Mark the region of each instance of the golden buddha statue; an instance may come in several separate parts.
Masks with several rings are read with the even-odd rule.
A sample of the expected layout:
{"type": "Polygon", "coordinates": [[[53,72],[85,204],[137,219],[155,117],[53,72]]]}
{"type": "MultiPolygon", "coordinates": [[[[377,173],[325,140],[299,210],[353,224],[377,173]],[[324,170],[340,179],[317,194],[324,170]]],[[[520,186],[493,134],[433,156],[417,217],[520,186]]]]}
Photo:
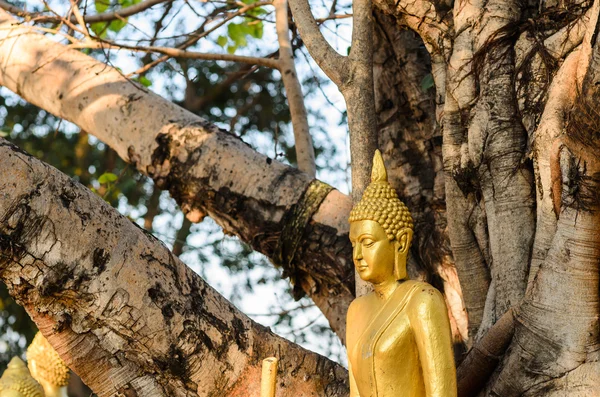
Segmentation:
{"type": "Polygon", "coordinates": [[[380,152],[376,151],[373,162],[372,179],[360,202],[355,205],[350,214],[350,238],[353,248],[353,261],[360,277],[373,285],[375,291],[355,299],[350,305],[347,316],[347,346],[351,397],[457,397],[456,374],[451,338],[451,331],[445,302],[441,293],[429,284],[407,278],[406,262],[413,234],[413,221],[408,209],[398,198],[396,193],[387,180],[387,174],[380,152]]]}
{"type": "Polygon", "coordinates": [[[42,334],[38,332],[29,346],[27,350],[27,356],[28,366],[32,376],[40,383],[44,390],[46,397],[67,397],[66,387],[69,381],[70,373],[69,369],[64,362],[42,334]]]}
{"type": "Polygon", "coordinates": [[[17,357],[13,357],[0,379],[0,397],[44,397],[43,390],[39,383],[34,380],[29,371],[21,359],[17,357]]]}

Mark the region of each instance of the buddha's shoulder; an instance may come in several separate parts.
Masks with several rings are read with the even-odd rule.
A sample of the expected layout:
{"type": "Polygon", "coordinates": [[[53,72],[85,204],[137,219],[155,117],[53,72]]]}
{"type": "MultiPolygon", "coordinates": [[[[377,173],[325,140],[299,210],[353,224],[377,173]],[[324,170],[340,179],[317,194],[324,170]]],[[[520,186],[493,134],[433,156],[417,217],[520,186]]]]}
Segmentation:
{"type": "Polygon", "coordinates": [[[444,298],[441,292],[431,285],[425,282],[419,281],[413,281],[414,285],[413,293],[411,295],[409,305],[415,307],[420,307],[427,309],[434,307],[445,307],[445,303],[444,298]]]}
{"type": "Polygon", "coordinates": [[[349,317],[358,313],[359,313],[364,310],[369,306],[369,302],[372,300],[371,293],[365,295],[358,297],[352,301],[348,309],[348,317],[349,317]]]}

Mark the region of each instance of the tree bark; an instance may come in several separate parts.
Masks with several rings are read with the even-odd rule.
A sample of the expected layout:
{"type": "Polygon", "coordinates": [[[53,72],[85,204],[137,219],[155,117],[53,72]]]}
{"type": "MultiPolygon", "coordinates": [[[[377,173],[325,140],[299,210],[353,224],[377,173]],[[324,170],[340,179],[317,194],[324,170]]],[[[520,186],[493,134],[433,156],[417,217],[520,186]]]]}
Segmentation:
{"type": "MultiPolygon", "coordinates": [[[[600,386],[597,361],[599,303],[597,238],[600,234],[597,193],[599,144],[598,84],[600,64],[596,41],[598,3],[576,3],[578,8],[567,11],[548,3],[532,4],[502,0],[485,2],[456,1],[451,11],[446,2],[376,2],[377,6],[420,35],[432,57],[432,71],[437,90],[438,118],[444,134],[443,158],[446,175],[445,189],[448,218],[448,232],[469,316],[469,334],[477,337],[476,346],[492,346],[495,350],[484,361],[486,375],[473,384],[486,385],[480,396],[593,395],[600,386]],[[514,309],[515,331],[507,353],[502,355],[511,334],[503,332],[503,339],[493,339],[498,328],[493,325],[503,313],[514,309]],[[495,374],[487,379],[498,363],[495,374]],[[548,21],[537,26],[534,21],[548,21]]],[[[473,349],[466,364],[481,360],[473,349]]]]}
{"type": "Polygon", "coordinates": [[[100,396],[213,396],[217,395],[244,396],[257,394],[260,387],[259,377],[262,359],[275,355],[280,359],[278,396],[344,396],[348,394],[345,370],[337,364],[275,335],[240,312],[177,258],[159,241],[105,203],[102,199],[55,169],[40,162],[4,140],[0,140],[0,245],[0,276],[19,303],[24,306],[44,334],[70,367],[100,396]]]}
{"type": "Polygon", "coordinates": [[[375,10],[374,59],[375,103],[378,120],[378,145],[383,155],[390,182],[409,209],[414,220],[415,231],[408,264],[410,277],[423,279],[443,291],[447,300],[455,341],[462,342],[468,338],[468,321],[463,303],[461,287],[458,283],[448,235],[442,154],[442,134],[436,120],[436,93],[434,87],[422,84],[431,78],[432,66],[431,59],[420,38],[412,31],[398,29],[395,18],[375,10]]]}
{"type": "Polygon", "coordinates": [[[324,198],[310,195],[311,178],[291,167],[282,164],[256,152],[238,138],[128,80],[118,71],[88,56],[47,39],[23,25],[15,24],[15,20],[3,11],[0,15],[0,83],[35,105],[76,124],[114,149],[122,158],[153,179],[159,188],[168,190],[190,220],[198,223],[207,214],[228,232],[234,234],[273,260],[285,241],[300,236],[298,245],[284,255],[287,260],[277,262],[295,282],[296,296],[309,295],[328,319],[332,328],[343,340],[347,307],[354,296],[353,271],[347,221],[351,205],[348,197],[334,190],[324,198]],[[283,233],[285,222],[294,222],[290,214],[303,212],[295,210],[299,201],[313,203],[313,216],[283,233]],[[323,200],[320,206],[314,204],[314,200],[323,200]]]}

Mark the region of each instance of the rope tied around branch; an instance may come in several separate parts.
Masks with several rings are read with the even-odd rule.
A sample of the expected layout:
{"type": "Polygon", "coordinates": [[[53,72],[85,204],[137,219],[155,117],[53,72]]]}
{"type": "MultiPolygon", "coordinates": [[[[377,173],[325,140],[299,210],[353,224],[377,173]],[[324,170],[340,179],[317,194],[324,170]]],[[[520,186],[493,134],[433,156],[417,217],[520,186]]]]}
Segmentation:
{"type": "Polygon", "coordinates": [[[308,184],[305,190],[298,200],[284,215],[282,219],[283,227],[279,236],[272,260],[276,266],[280,266],[284,268],[284,277],[289,276],[291,281],[294,286],[294,296],[297,300],[302,297],[303,293],[302,289],[296,287],[296,279],[293,273],[292,264],[299,245],[303,237],[308,224],[326,197],[334,188],[327,184],[316,179],[308,184]]]}

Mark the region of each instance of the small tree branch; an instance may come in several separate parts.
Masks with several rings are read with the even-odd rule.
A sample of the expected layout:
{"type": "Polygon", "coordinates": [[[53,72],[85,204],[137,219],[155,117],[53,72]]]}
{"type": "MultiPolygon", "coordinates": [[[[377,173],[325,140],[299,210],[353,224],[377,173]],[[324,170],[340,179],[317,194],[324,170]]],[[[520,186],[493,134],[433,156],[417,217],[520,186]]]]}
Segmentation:
{"type": "Polygon", "coordinates": [[[274,2],[276,17],[276,27],[279,45],[279,63],[280,71],[286,92],[291,115],[293,129],[295,141],[295,147],[298,165],[299,169],[314,178],[316,174],[315,157],[312,139],[310,134],[303,94],[301,86],[296,71],[291,43],[289,36],[288,15],[288,9],[287,0],[275,0],[274,2]]]}
{"type": "Polygon", "coordinates": [[[349,70],[349,59],[337,53],[326,40],[320,31],[316,21],[312,14],[308,0],[293,0],[290,5],[297,27],[304,43],[310,54],[328,77],[339,87],[344,86],[348,81],[350,77],[349,70]]]}
{"type": "Polygon", "coordinates": [[[330,20],[334,20],[351,18],[354,16],[351,14],[333,14],[323,18],[318,18],[314,20],[318,23],[316,24],[321,24],[325,22],[330,20]]]}
{"type": "Polygon", "coordinates": [[[180,257],[183,252],[187,244],[187,239],[191,233],[192,222],[184,216],[182,225],[176,234],[175,240],[173,244],[173,248],[172,251],[175,256],[180,257]]]}
{"type": "Polygon", "coordinates": [[[266,58],[245,56],[230,54],[202,53],[175,48],[151,46],[134,46],[109,42],[111,41],[86,41],[68,46],[71,48],[114,49],[126,49],[134,51],[160,53],[175,58],[182,58],[208,60],[236,62],[267,67],[275,69],[279,69],[279,60],[266,58]]]}
{"type": "MultiPolygon", "coordinates": [[[[229,14],[219,22],[205,31],[205,27],[208,22],[208,17],[197,30],[187,36],[189,37],[183,42],[175,47],[181,50],[188,48],[195,44],[202,38],[206,36],[225,24],[226,23],[234,18],[243,14],[252,9],[271,4],[271,1],[261,1],[247,5],[239,9],[235,12],[229,14]]],[[[138,75],[146,72],[153,67],[169,59],[171,57],[165,55],[151,62],[130,74],[130,75],[138,75]]],[[[156,39],[156,37],[151,42],[152,45],[156,39]]]]}
{"type": "Polygon", "coordinates": [[[90,37],[90,34],[86,24],[80,11],[76,0],[70,0],[71,5],[72,9],[73,15],[76,21],[81,27],[86,37],[90,37]]]}

